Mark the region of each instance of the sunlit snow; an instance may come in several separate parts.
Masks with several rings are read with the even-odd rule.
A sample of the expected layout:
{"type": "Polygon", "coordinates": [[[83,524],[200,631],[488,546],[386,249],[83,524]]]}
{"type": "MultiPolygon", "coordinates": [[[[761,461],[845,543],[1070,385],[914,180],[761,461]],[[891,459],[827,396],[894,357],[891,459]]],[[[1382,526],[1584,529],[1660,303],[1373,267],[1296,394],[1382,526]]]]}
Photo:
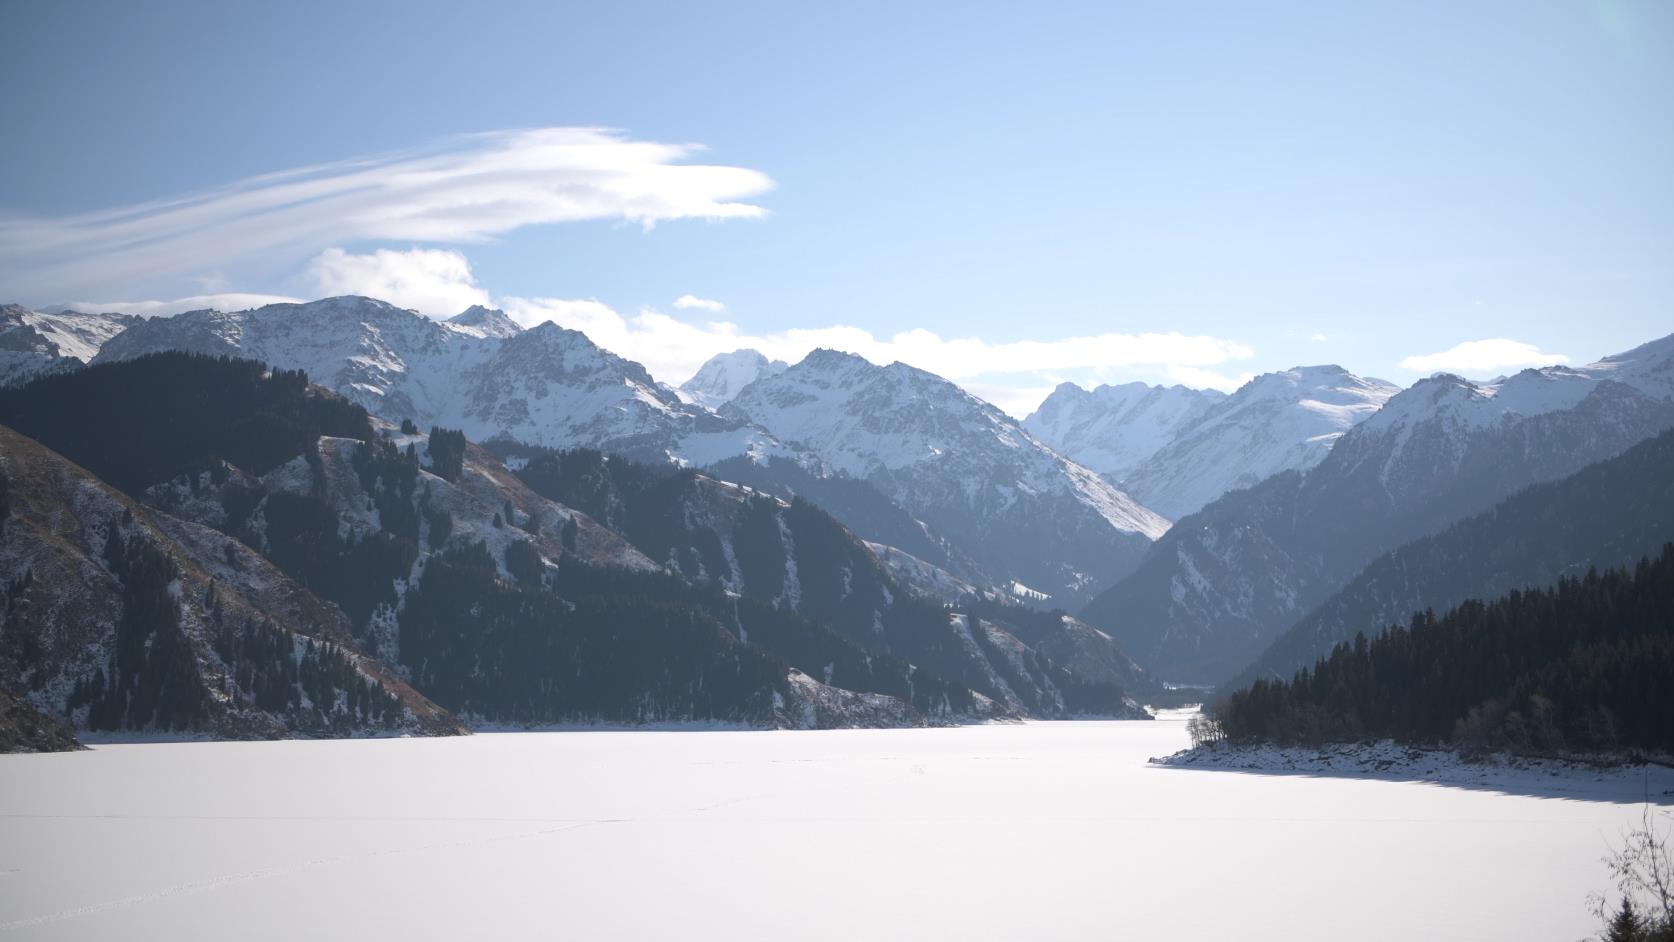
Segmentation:
{"type": "Polygon", "coordinates": [[[284,939],[1157,939],[1576,939],[1595,929],[1584,896],[1607,885],[1600,855],[1641,810],[1628,777],[1517,783],[1518,794],[1401,782],[1166,769],[1145,762],[1185,745],[1178,718],[1155,722],[1049,723],[890,731],[605,731],[487,734],[458,739],[105,745],[81,754],[0,756],[0,939],[284,939]]]}

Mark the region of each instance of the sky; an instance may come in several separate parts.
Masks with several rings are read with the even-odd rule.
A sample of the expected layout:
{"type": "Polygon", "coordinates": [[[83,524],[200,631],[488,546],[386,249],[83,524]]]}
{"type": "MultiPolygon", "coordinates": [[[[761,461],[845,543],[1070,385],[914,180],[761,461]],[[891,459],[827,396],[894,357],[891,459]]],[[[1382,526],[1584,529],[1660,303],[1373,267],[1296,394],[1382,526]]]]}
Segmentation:
{"type": "Polygon", "coordinates": [[[712,353],[748,346],[787,360],[824,345],[932,369],[1021,416],[1060,382],[1163,382],[1230,389],[1254,373],[1327,362],[1404,384],[1440,369],[1483,378],[1534,365],[1588,362],[1674,330],[1674,5],[1660,0],[1291,3],[395,4],[58,3],[9,0],[0,12],[0,301],[156,314],[348,293],[371,294],[436,317],[488,303],[527,323],[554,318],[678,384],[712,353]]]}

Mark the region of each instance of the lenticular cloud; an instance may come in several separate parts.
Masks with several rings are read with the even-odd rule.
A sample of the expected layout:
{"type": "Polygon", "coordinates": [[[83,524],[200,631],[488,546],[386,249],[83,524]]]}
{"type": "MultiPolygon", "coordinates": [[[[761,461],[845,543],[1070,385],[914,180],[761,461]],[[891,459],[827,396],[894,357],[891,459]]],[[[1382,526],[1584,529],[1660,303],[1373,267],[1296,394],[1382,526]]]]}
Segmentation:
{"type": "Polygon", "coordinates": [[[662,221],[689,218],[757,218],[766,212],[750,200],[772,189],[773,181],[761,172],[745,168],[685,162],[702,147],[637,141],[616,130],[593,128],[546,128],[469,135],[425,150],[320,165],[256,177],[222,188],[177,198],[65,217],[0,216],[0,277],[21,294],[61,294],[126,283],[145,276],[185,269],[209,270],[276,249],[307,253],[355,241],[479,242],[527,225],[592,220],[619,220],[648,227],[662,221]]]}

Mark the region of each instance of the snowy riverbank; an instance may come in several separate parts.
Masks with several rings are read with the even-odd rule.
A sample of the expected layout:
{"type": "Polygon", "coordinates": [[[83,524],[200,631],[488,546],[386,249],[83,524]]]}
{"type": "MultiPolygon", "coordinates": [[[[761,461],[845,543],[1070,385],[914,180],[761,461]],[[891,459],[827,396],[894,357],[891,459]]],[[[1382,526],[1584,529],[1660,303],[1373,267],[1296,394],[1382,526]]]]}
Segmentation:
{"type": "Polygon", "coordinates": [[[1522,794],[1614,801],[1674,804],[1674,769],[1656,765],[1616,765],[1501,755],[1484,762],[1466,761],[1453,751],[1417,748],[1386,740],[1373,743],[1347,743],[1310,747],[1217,743],[1150,759],[1150,764],[1174,768],[1335,777],[1363,777],[1397,781],[1417,781],[1522,794]]]}

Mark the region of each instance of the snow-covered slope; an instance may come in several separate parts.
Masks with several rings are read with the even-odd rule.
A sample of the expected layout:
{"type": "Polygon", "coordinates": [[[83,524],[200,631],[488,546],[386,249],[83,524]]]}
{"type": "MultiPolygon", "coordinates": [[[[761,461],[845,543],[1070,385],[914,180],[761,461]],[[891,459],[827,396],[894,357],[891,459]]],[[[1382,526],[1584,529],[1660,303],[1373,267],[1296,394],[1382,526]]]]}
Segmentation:
{"type": "Polygon", "coordinates": [[[1318,464],[1347,430],[1377,412],[1400,388],[1384,381],[1359,377],[1336,366],[1313,366],[1260,375],[1180,428],[1171,442],[1157,450],[1122,479],[1125,487],[1140,501],[1174,520],[1190,514],[1228,491],[1249,486],[1284,470],[1305,470],[1318,464]]]}
{"type": "Polygon", "coordinates": [[[713,356],[688,380],[678,388],[685,400],[715,410],[731,400],[746,386],[757,378],[774,375],[789,367],[784,361],[770,360],[755,350],[742,349],[713,356]]]}
{"type": "Polygon", "coordinates": [[[998,576],[1016,579],[1051,594],[1061,605],[1080,597],[1092,586],[1108,581],[1167,528],[1169,523],[1087,468],[1063,458],[1029,434],[1017,421],[938,376],[900,363],[881,368],[855,355],[818,349],[793,367],[749,384],[721,412],[762,427],[784,443],[805,449],[836,471],[872,482],[904,507],[952,538],[998,576]]]}
{"type": "Polygon", "coordinates": [[[71,311],[48,313],[29,310],[20,306],[8,304],[0,307],[0,387],[23,381],[53,370],[71,368],[91,361],[103,344],[118,333],[141,320],[137,316],[114,314],[84,314],[71,311]]]}
{"type": "Polygon", "coordinates": [[[1074,383],[1063,383],[1022,423],[1030,433],[1065,456],[1118,482],[1124,480],[1136,467],[1175,439],[1179,432],[1227,397],[1222,392],[1178,386],[1165,387],[1136,382],[1113,386],[1104,384],[1090,391],[1074,383]]]}
{"type": "Polygon", "coordinates": [[[1176,524],[1132,575],[1088,606],[1081,617],[1113,634],[1123,647],[1170,681],[1223,682],[1250,662],[1274,639],[1341,588],[1377,557],[1482,511],[1528,485],[1562,478],[1674,426],[1674,338],[1666,338],[1585,367],[1530,370],[1493,383],[1478,384],[1450,375],[1431,376],[1390,399],[1382,410],[1347,432],[1313,470],[1278,474],[1248,490],[1231,492],[1176,524]]]}
{"type": "Polygon", "coordinates": [[[475,307],[445,323],[365,297],[341,297],[299,304],[278,304],[241,312],[198,311],[147,321],[104,344],[99,361],[121,360],[165,349],[253,358],[285,369],[303,369],[312,381],[331,388],[387,420],[462,429],[475,442],[502,437],[552,447],[593,447],[651,460],[706,464],[732,455],[774,453],[774,443],[761,432],[687,404],[651,378],[643,367],[596,346],[585,335],[547,322],[523,331],[501,312],[475,307]]]}

